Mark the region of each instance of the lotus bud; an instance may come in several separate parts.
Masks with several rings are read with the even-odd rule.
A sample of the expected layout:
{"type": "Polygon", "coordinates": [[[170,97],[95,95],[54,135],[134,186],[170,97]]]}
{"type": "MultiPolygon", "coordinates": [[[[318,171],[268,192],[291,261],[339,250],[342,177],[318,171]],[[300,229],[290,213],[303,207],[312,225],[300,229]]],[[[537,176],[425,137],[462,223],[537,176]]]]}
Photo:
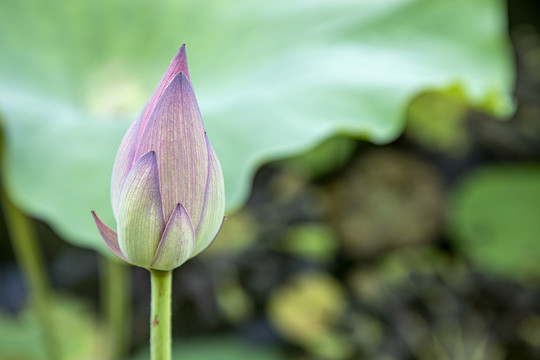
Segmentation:
{"type": "Polygon", "coordinates": [[[208,141],[188,71],[185,46],[182,45],[141,114],[128,130],[120,145],[113,168],[111,184],[111,198],[113,213],[117,223],[117,233],[107,226],[92,212],[99,231],[109,249],[126,262],[145,268],[165,271],[174,269],[202,251],[211,243],[219,231],[224,218],[224,184],[221,166],[214,150],[208,141]]]}

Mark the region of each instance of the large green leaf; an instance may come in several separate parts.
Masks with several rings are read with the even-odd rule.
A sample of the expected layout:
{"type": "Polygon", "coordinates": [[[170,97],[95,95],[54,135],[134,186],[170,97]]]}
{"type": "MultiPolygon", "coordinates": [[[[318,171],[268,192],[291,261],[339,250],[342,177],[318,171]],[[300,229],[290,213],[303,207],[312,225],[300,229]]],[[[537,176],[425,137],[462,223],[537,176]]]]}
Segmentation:
{"type": "Polygon", "coordinates": [[[527,166],[521,165],[488,167],[467,176],[454,192],[450,209],[450,228],[455,242],[473,263],[481,269],[506,278],[533,279],[537,281],[540,277],[540,164],[527,166]]]}
{"type": "Polygon", "coordinates": [[[75,1],[8,0],[0,2],[0,106],[6,138],[5,179],[11,198],[24,210],[49,222],[65,238],[83,246],[104,249],[88,212],[94,208],[106,222],[114,226],[109,200],[109,179],[116,150],[124,131],[144,105],[181,42],[187,42],[191,76],[210,138],[221,160],[225,175],[228,210],[239,207],[248,195],[252,174],[262,162],[303,151],[333,134],[342,133],[363,137],[377,143],[389,142],[402,132],[405,109],[410,99],[425,89],[461,88],[470,104],[503,116],[511,110],[509,95],[513,77],[504,17],[504,3],[500,0],[393,0],[288,1],[254,2],[249,0],[184,2],[167,0],[157,2],[85,0],[75,1]]]}

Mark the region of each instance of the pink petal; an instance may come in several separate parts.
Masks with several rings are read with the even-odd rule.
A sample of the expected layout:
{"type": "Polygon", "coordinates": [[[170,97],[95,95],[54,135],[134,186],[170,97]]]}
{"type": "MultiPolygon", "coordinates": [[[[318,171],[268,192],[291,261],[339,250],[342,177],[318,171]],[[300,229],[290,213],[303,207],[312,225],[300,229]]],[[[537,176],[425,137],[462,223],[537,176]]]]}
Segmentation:
{"type": "Polygon", "coordinates": [[[111,200],[113,212],[115,219],[118,219],[119,200],[122,187],[129,172],[133,165],[138,134],[141,122],[141,114],[136,121],[131,125],[121,143],[115,159],[111,179],[111,200]]]}
{"type": "Polygon", "coordinates": [[[164,91],[178,73],[184,73],[189,81],[189,74],[185,49],[185,44],[183,44],[171,62],[154,93],[135,122],[131,125],[122,141],[114,163],[111,185],[111,199],[114,217],[117,219],[118,215],[118,203],[121,190],[123,184],[129,171],[137,159],[135,155],[145,128],[149,120],[150,116],[164,91]]]}
{"type": "Polygon", "coordinates": [[[121,251],[119,246],[116,232],[109,227],[104,223],[102,222],[94,211],[91,211],[100,234],[108,248],[117,256],[126,262],[130,263],[121,251]]]}
{"type": "Polygon", "coordinates": [[[142,122],[138,137],[137,144],[139,144],[143,133],[152,113],[164,92],[175,77],[180,73],[184,73],[188,80],[190,81],[185,48],[185,44],[182,44],[179,50],[171,62],[157,87],[142,113],[142,122]]]}
{"type": "Polygon", "coordinates": [[[182,203],[192,219],[199,219],[203,205],[203,196],[206,188],[208,165],[208,158],[204,127],[200,113],[191,84],[183,73],[179,73],[171,82],[160,98],[154,110],[144,131],[138,151],[136,155],[150,151],[155,151],[158,164],[159,179],[165,218],[169,218],[178,203],[182,203]]]}

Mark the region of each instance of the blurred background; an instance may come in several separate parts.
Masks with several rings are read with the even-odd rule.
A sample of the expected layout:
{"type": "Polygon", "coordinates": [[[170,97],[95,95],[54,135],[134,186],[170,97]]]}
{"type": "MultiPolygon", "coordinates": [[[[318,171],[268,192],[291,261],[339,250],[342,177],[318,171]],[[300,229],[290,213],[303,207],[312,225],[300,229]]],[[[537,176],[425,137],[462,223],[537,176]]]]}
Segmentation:
{"type": "MultiPolygon", "coordinates": [[[[540,4],[534,0],[510,0],[502,16],[507,23],[515,69],[515,113],[507,120],[494,119],[485,106],[474,106],[458,85],[442,90],[423,88],[407,101],[400,129],[391,141],[378,141],[363,133],[350,137],[345,129],[293,151],[280,148],[271,156],[259,158],[253,177],[248,180],[245,200],[231,207],[220,236],[208,250],[173,272],[173,329],[177,359],[273,359],[462,360],[539,360],[540,356],[540,21],[540,4]]],[[[107,261],[89,245],[68,242],[69,232],[46,217],[47,206],[31,208],[13,185],[6,190],[16,204],[33,217],[26,226],[35,229],[51,287],[55,328],[60,329],[64,359],[104,359],[107,340],[103,267],[107,261]]],[[[5,208],[0,230],[0,360],[44,359],[36,317],[29,305],[29,290],[11,244],[5,208]]],[[[122,282],[130,298],[123,308],[131,315],[124,325],[128,339],[125,353],[132,359],[147,359],[150,284],[147,270],[125,266],[130,285],[122,282]]],[[[9,163],[3,171],[13,171],[17,156],[3,155],[9,163]]],[[[41,182],[38,170],[29,182],[41,182]]],[[[0,107],[0,118],[11,116],[0,107]]],[[[11,134],[3,130],[4,145],[11,134]]]]}

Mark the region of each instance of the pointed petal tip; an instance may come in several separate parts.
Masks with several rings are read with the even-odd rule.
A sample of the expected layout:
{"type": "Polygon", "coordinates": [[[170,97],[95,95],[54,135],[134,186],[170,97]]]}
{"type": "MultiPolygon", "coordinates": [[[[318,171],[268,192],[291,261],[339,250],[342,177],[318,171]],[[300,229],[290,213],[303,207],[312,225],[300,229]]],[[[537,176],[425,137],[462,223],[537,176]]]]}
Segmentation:
{"type": "Polygon", "coordinates": [[[99,232],[106,245],[112,253],[113,253],[117,256],[126,262],[132,264],[125,256],[120,249],[116,232],[109,227],[104,223],[101,220],[93,210],[91,212],[99,232]]]}
{"type": "Polygon", "coordinates": [[[185,43],[180,46],[180,47],[177,53],[171,62],[169,68],[173,69],[172,71],[172,75],[174,76],[179,73],[184,73],[188,80],[191,81],[190,78],[187,61],[187,57],[185,47],[185,43]]]}
{"type": "Polygon", "coordinates": [[[172,62],[180,63],[187,62],[187,57],[186,53],[185,44],[182,44],[178,50],[177,53],[173,59],[172,62]]]}
{"type": "MultiPolygon", "coordinates": [[[[168,91],[173,93],[178,92],[182,93],[181,97],[189,98],[191,102],[196,103],[197,101],[195,96],[193,87],[188,74],[182,72],[178,72],[170,81],[167,87],[162,96],[163,97],[167,96],[168,91]]],[[[177,94],[173,94],[172,96],[177,96],[177,94]]]]}
{"type": "Polygon", "coordinates": [[[138,162],[142,162],[147,163],[145,162],[150,162],[151,165],[146,164],[148,165],[146,166],[154,166],[155,163],[157,167],[157,156],[155,150],[151,150],[145,153],[137,159],[135,159],[134,163],[138,162]]]}
{"type": "Polygon", "coordinates": [[[176,209],[177,207],[178,211],[183,212],[181,213],[185,212],[187,213],[187,212],[185,208],[182,203],[178,202],[175,207],[176,209]]]}
{"type": "Polygon", "coordinates": [[[141,126],[138,135],[138,140],[145,128],[149,117],[152,113],[158,101],[173,79],[180,73],[184,73],[190,82],[190,79],[185,48],[185,44],[183,43],[171,61],[155,91],[141,114],[141,126]]]}
{"type": "Polygon", "coordinates": [[[191,219],[185,208],[181,203],[177,203],[164,231],[150,268],[158,270],[171,270],[179,266],[189,259],[191,252],[195,245],[195,235],[191,219]]]}
{"type": "Polygon", "coordinates": [[[190,82],[189,74],[184,74],[186,73],[182,72],[179,75],[180,79],[183,81],[188,80],[188,82],[190,85],[191,87],[191,80],[190,82]]]}

